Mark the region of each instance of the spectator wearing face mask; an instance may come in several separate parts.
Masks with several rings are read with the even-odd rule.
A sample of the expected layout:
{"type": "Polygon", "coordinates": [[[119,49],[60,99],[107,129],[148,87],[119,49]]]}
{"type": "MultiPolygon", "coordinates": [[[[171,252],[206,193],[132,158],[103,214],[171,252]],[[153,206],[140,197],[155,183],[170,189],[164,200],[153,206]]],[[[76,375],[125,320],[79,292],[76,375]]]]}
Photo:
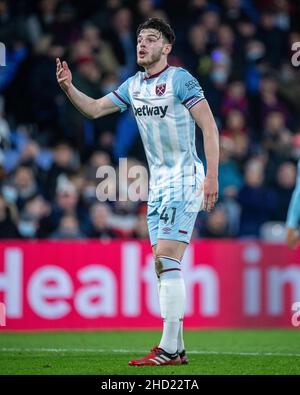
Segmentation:
{"type": "Polygon", "coordinates": [[[30,199],[38,193],[39,193],[39,188],[33,171],[30,167],[26,166],[20,166],[16,169],[11,186],[15,191],[16,203],[18,209],[22,209],[28,200],[30,199]]]}
{"type": "Polygon", "coordinates": [[[213,113],[217,119],[221,117],[221,110],[223,98],[227,87],[227,85],[231,70],[231,62],[230,57],[226,50],[223,48],[216,47],[211,53],[210,60],[210,70],[208,78],[205,80],[203,80],[203,88],[206,93],[206,97],[210,104],[213,113]]]}
{"type": "Polygon", "coordinates": [[[18,224],[18,228],[20,233],[23,238],[31,238],[40,237],[43,233],[47,234],[52,230],[45,226],[46,224],[45,219],[50,215],[51,211],[51,205],[40,195],[36,195],[27,201],[20,215],[20,220],[18,224]],[[41,229],[41,224],[43,225],[43,229],[41,229]]]}

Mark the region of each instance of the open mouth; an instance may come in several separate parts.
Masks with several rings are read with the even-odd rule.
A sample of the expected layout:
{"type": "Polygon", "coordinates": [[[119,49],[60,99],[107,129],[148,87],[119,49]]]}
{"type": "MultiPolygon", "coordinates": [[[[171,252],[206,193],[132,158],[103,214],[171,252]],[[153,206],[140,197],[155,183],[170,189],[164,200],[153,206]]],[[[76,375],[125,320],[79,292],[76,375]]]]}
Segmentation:
{"type": "Polygon", "coordinates": [[[146,52],[142,50],[140,50],[139,53],[139,57],[144,57],[146,54],[146,52]]]}

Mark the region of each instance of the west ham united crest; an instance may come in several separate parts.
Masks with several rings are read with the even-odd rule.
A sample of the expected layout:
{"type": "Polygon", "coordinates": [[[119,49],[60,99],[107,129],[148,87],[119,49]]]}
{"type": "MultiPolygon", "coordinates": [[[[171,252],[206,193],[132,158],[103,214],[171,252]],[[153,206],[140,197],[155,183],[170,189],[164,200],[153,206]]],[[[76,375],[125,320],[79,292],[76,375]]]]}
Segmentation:
{"type": "Polygon", "coordinates": [[[166,83],[164,83],[156,85],[156,95],[161,96],[165,93],[166,87],[166,83]]]}

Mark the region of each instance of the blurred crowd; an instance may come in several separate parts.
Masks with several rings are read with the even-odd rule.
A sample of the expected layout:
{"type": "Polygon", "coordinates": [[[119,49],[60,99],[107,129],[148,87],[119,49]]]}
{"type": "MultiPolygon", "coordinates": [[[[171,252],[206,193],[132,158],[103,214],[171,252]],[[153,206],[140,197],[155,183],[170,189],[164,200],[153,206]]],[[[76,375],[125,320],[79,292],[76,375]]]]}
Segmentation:
{"type": "MultiPolygon", "coordinates": [[[[176,34],[176,42],[169,60],[170,65],[185,67],[200,81],[220,131],[219,203],[211,214],[199,212],[193,236],[214,238],[251,237],[267,239],[284,223],[296,178],[296,162],[300,155],[300,68],[292,65],[292,44],[300,41],[300,6],[297,1],[281,0],[226,0],[222,1],[194,0],[102,0],[69,1],[63,0],[0,0],[0,40],[6,47],[6,66],[0,66],[0,238],[55,238],[59,239],[96,238],[106,239],[118,237],[147,238],[146,202],[123,200],[104,202],[95,197],[100,180],[96,176],[99,166],[113,166],[118,176],[119,158],[128,157],[128,172],[132,166],[143,164],[147,167],[146,159],[132,111],[95,120],[86,119],[70,104],[56,82],[55,57],[67,60],[72,72],[74,85],[91,97],[98,98],[110,92],[138,70],[135,53],[137,25],[149,17],[161,17],[171,24],[176,34]]],[[[202,133],[197,131],[197,150],[205,165],[202,133]]],[[[114,183],[107,188],[122,189],[122,184],[114,183]]]]}

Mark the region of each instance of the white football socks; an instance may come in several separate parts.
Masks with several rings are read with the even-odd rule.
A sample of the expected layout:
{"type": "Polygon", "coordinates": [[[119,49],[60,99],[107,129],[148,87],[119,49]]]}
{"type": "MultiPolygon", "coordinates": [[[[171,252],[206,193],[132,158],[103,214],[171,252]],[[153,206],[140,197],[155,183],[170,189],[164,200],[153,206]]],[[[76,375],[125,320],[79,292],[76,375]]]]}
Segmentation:
{"type": "Polygon", "coordinates": [[[180,354],[184,349],[185,351],[185,348],[183,336],[183,320],[181,320],[180,325],[180,329],[179,329],[177,345],[178,351],[180,354]]]}
{"type": "Polygon", "coordinates": [[[162,267],[158,286],[161,315],[164,321],[163,328],[163,332],[159,347],[171,354],[176,353],[178,349],[178,346],[182,347],[183,342],[182,333],[182,320],[184,315],[185,297],[185,284],[180,270],[178,269],[180,262],[168,257],[159,257],[162,267]]]}

